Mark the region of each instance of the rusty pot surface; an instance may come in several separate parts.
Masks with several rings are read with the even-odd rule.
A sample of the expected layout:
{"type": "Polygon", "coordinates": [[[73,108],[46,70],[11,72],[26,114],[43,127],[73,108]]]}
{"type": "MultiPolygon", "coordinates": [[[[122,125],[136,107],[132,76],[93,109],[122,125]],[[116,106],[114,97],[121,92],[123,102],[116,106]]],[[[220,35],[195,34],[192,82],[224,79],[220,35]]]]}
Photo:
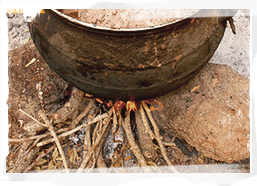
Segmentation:
{"type": "Polygon", "coordinates": [[[217,48],[224,34],[228,18],[232,17],[235,11],[223,10],[201,10],[189,17],[175,22],[149,28],[131,29],[115,29],[100,27],[80,22],[55,10],[51,10],[47,9],[36,17],[29,25],[31,34],[34,42],[37,48],[50,67],[64,79],[80,89],[96,97],[109,99],[134,100],[140,100],[157,97],[165,94],[179,87],[185,83],[204,67],[217,48]]]}

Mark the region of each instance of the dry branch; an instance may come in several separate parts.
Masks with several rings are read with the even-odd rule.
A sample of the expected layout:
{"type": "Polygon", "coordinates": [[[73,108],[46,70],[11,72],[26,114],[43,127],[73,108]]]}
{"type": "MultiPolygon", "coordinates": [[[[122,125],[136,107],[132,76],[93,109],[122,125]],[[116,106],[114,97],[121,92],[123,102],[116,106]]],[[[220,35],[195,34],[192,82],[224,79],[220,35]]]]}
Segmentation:
{"type": "Polygon", "coordinates": [[[106,129],[107,129],[110,122],[110,118],[112,114],[112,109],[114,109],[114,107],[113,107],[109,110],[108,115],[108,117],[104,119],[103,125],[104,123],[104,125],[101,132],[99,134],[96,140],[91,148],[84,159],[83,160],[80,167],[79,166],[78,172],[80,172],[81,173],[85,167],[93,153],[95,149],[101,140],[103,136],[106,131],[106,129]]]}
{"type": "Polygon", "coordinates": [[[138,134],[139,142],[141,149],[142,153],[148,161],[148,159],[151,159],[153,161],[154,161],[157,155],[154,148],[153,143],[150,137],[149,132],[146,130],[141,118],[140,112],[138,111],[135,112],[135,117],[136,123],[138,134]]]}
{"type": "Polygon", "coordinates": [[[108,127],[106,130],[106,131],[103,136],[99,144],[96,148],[95,153],[96,151],[95,155],[96,153],[96,166],[99,168],[107,168],[106,164],[103,157],[102,150],[103,144],[105,139],[106,139],[109,129],[110,131],[111,126],[109,124],[108,127]]]}
{"type": "Polygon", "coordinates": [[[93,99],[91,99],[86,108],[78,115],[74,121],[72,121],[71,128],[72,129],[76,127],[82,118],[86,116],[93,106],[95,102],[95,100],[93,99]]]}
{"type": "Polygon", "coordinates": [[[90,135],[91,125],[88,125],[85,133],[84,141],[83,154],[83,159],[86,155],[86,154],[90,149],[92,145],[91,144],[91,136],[90,135]]]}
{"type": "MultiPolygon", "coordinates": [[[[122,153],[118,154],[118,155],[113,161],[111,166],[109,167],[112,168],[113,168],[115,163],[117,162],[121,155],[122,155],[125,148],[127,144],[127,140],[125,138],[125,141],[120,151],[122,153]]],[[[111,170],[110,169],[110,171],[111,171],[111,170]]]]}
{"type": "MultiPolygon", "coordinates": [[[[37,139],[41,139],[51,135],[50,133],[46,133],[46,134],[31,136],[26,138],[14,139],[9,138],[8,141],[10,143],[15,143],[28,141],[37,139]]],[[[69,128],[62,128],[64,129],[60,129],[55,132],[57,133],[61,133],[69,130],[67,129],[69,128]]]]}
{"type": "Polygon", "coordinates": [[[63,161],[64,167],[67,173],[69,172],[69,170],[65,155],[61,146],[60,142],[57,137],[56,132],[55,134],[54,128],[52,124],[48,119],[44,112],[41,109],[39,112],[39,116],[43,119],[46,124],[49,131],[54,139],[55,142],[57,146],[59,152],[63,161]]]}
{"type": "Polygon", "coordinates": [[[32,169],[37,163],[37,162],[49,153],[57,147],[54,145],[47,150],[47,151],[40,154],[33,163],[28,166],[23,172],[24,173],[26,173],[32,169]]]}
{"type": "Polygon", "coordinates": [[[140,110],[139,110],[141,115],[142,121],[144,125],[146,131],[150,136],[150,137],[152,140],[156,138],[155,135],[151,129],[149,125],[149,123],[146,117],[145,113],[141,104],[140,105],[140,110]]]}
{"type": "MultiPolygon", "coordinates": [[[[96,122],[101,120],[109,116],[107,115],[109,114],[105,113],[101,115],[99,115],[91,120],[86,122],[83,124],[69,131],[57,136],[59,138],[57,139],[64,137],[65,137],[74,133],[78,131],[82,128],[88,126],[86,125],[90,125],[96,123],[96,122]]],[[[46,140],[37,144],[37,147],[42,146],[43,146],[50,143],[54,141],[54,139],[49,139],[47,140],[46,140]]]]}
{"type": "Polygon", "coordinates": [[[117,130],[117,124],[118,126],[116,111],[115,113],[115,109],[113,109],[113,121],[112,136],[113,143],[115,140],[115,134],[117,130]]]}
{"type": "Polygon", "coordinates": [[[74,87],[73,86],[71,96],[68,102],[60,109],[54,114],[53,113],[54,120],[55,118],[54,123],[59,123],[63,122],[69,118],[75,111],[79,106],[83,99],[85,94],[81,91],[74,87]]]}
{"type": "Polygon", "coordinates": [[[47,125],[42,123],[27,113],[21,109],[18,110],[21,112],[31,119],[43,126],[47,128],[47,125]]]}
{"type": "Polygon", "coordinates": [[[124,124],[122,121],[123,127],[124,128],[127,138],[129,145],[130,143],[131,149],[136,157],[138,161],[141,166],[147,166],[146,160],[145,159],[141,152],[139,147],[135,141],[131,128],[130,121],[130,112],[127,112],[127,114],[124,120],[124,124]]]}
{"type": "Polygon", "coordinates": [[[156,135],[156,139],[160,147],[160,149],[165,160],[170,168],[174,173],[178,173],[178,172],[175,168],[170,161],[168,157],[164,146],[163,145],[161,138],[162,138],[159,132],[159,130],[158,126],[155,121],[151,113],[149,108],[148,107],[145,102],[142,102],[142,104],[149,118],[154,129],[155,135],[156,135]]]}

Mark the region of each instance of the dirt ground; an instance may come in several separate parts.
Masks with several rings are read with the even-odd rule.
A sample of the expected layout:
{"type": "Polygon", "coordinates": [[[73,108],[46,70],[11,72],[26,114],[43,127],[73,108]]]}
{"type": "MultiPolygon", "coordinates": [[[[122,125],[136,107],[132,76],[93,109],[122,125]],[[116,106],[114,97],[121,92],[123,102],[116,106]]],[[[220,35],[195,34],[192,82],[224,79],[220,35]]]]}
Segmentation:
{"type": "MultiPolygon", "coordinates": [[[[61,154],[53,141],[40,147],[36,144],[51,138],[47,128],[39,124],[36,120],[46,124],[48,121],[38,115],[42,109],[50,121],[54,121],[54,130],[58,134],[74,129],[93,118],[104,115],[109,109],[103,104],[96,101],[93,105],[89,96],[82,92],[73,88],[50,69],[37,51],[33,42],[30,38],[24,20],[22,22],[22,15],[9,15],[9,51],[8,55],[9,59],[9,96],[8,100],[9,138],[14,140],[9,140],[9,154],[7,158],[7,172],[37,172],[58,170],[62,172],[65,166],[62,160],[61,154]],[[87,114],[77,122],[77,126],[71,127],[81,113],[83,113],[90,104],[87,114]]],[[[166,160],[157,142],[154,140],[154,146],[158,157],[154,160],[150,160],[146,163],[151,166],[147,171],[138,167],[138,159],[133,153],[131,147],[127,142],[123,127],[118,128],[113,140],[112,134],[113,122],[105,131],[106,140],[100,140],[99,143],[100,150],[96,148],[86,167],[89,172],[170,172],[169,168],[164,168],[167,164],[166,160]],[[98,168],[103,165],[104,170],[100,170],[92,169],[96,164],[98,168]],[[104,164],[100,162],[104,160],[104,164]]],[[[250,172],[250,163],[249,158],[229,164],[206,157],[183,139],[176,138],[176,141],[172,140],[164,131],[160,131],[163,140],[173,145],[165,145],[168,158],[179,172],[250,172]]],[[[69,169],[76,171],[81,165],[86,155],[94,145],[98,143],[97,138],[101,133],[103,119],[91,125],[91,128],[84,127],[60,139],[60,144],[63,150],[69,169]],[[91,136],[90,145],[86,144],[85,139],[88,135],[91,136]]],[[[138,132],[132,123],[132,130],[137,144],[139,143],[138,132]]],[[[246,64],[242,67],[247,69],[246,64]]],[[[241,70],[244,72],[248,70],[241,70]]]]}

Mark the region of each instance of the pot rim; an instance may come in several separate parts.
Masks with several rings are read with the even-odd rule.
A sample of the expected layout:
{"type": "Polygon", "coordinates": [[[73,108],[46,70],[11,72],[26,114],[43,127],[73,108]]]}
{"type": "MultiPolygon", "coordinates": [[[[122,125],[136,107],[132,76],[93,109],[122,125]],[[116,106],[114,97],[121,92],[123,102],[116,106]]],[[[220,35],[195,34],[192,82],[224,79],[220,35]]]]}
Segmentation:
{"type": "Polygon", "coordinates": [[[113,31],[117,32],[121,32],[126,31],[124,32],[131,31],[131,32],[138,31],[142,31],[153,30],[159,28],[165,27],[165,26],[173,24],[180,21],[188,18],[200,11],[200,9],[198,9],[193,12],[189,14],[185,17],[176,19],[176,20],[159,25],[149,27],[135,28],[117,28],[105,27],[99,26],[92,24],[80,21],[65,14],[61,12],[56,9],[49,9],[58,15],[66,19],[71,22],[78,24],[82,26],[92,28],[98,30],[113,31]]]}

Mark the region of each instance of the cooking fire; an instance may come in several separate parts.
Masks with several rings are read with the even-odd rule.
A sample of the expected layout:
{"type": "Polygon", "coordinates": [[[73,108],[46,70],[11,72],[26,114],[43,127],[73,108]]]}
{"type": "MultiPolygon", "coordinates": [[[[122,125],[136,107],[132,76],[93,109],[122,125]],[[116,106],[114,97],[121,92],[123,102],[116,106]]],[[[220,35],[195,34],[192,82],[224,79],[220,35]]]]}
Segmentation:
{"type": "Polygon", "coordinates": [[[104,104],[109,108],[113,106],[115,106],[114,107],[116,111],[121,110],[124,108],[129,112],[133,111],[134,112],[138,109],[141,102],[144,102],[150,105],[154,103],[158,104],[160,106],[156,108],[157,107],[152,106],[150,107],[150,111],[160,110],[164,109],[164,108],[161,102],[160,102],[155,99],[151,99],[140,101],[127,101],[125,102],[120,100],[116,100],[113,105],[113,101],[112,100],[108,100],[108,101],[100,99],[101,98],[96,98],[95,100],[99,103],[104,104]]]}

